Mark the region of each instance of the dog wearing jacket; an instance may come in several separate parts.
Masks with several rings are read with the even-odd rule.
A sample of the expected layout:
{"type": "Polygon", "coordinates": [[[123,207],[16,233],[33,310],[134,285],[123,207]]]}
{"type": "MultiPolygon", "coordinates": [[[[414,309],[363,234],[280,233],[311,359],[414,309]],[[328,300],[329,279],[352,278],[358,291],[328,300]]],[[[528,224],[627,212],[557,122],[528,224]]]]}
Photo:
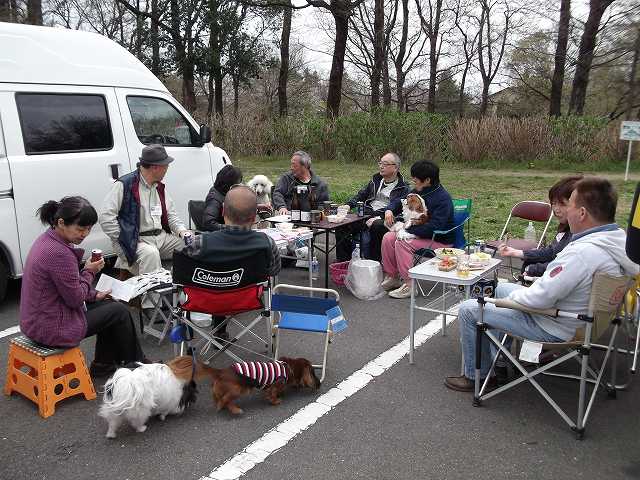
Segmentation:
{"type": "Polygon", "coordinates": [[[397,222],[391,226],[390,230],[396,233],[397,239],[406,241],[417,238],[416,236],[406,231],[411,225],[421,225],[427,223],[429,218],[427,208],[423,198],[417,194],[412,193],[407,195],[406,199],[402,199],[403,211],[402,217],[403,215],[404,222],[397,222]]]}
{"type": "MultiPolygon", "coordinates": [[[[309,360],[302,358],[295,358],[281,357],[279,361],[259,362],[240,362],[223,369],[212,368],[198,361],[196,369],[196,379],[210,377],[212,384],[212,396],[218,411],[226,408],[231,414],[236,415],[242,414],[243,410],[234,403],[239,397],[249,394],[256,389],[262,389],[267,400],[273,405],[281,404],[281,400],[278,396],[289,386],[306,387],[316,389],[320,388],[320,383],[309,360]]],[[[191,362],[191,357],[185,357],[187,362],[191,362]]]]}
{"type": "Polygon", "coordinates": [[[192,364],[191,357],[178,357],[165,364],[158,363],[148,364],[136,364],[135,368],[119,368],[109,380],[105,383],[103,401],[98,414],[107,420],[108,425],[107,438],[115,438],[117,430],[125,420],[138,432],[144,432],[147,428],[146,424],[151,415],[158,415],[161,421],[168,415],[180,415],[189,404],[195,401],[195,384],[192,380],[192,364]]]}

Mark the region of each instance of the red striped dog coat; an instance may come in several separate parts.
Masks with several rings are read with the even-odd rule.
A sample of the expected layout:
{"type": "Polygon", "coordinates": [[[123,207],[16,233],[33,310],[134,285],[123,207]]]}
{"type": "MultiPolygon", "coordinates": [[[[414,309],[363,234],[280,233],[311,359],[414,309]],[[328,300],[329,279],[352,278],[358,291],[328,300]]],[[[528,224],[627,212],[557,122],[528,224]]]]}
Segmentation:
{"type": "Polygon", "coordinates": [[[250,361],[252,362],[239,362],[232,365],[232,367],[238,374],[246,377],[256,382],[258,388],[265,388],[282,379],[283,379],[286,384],[287,378],[287,366],[285,362],[278,361],[266,362],[250,361]]]}

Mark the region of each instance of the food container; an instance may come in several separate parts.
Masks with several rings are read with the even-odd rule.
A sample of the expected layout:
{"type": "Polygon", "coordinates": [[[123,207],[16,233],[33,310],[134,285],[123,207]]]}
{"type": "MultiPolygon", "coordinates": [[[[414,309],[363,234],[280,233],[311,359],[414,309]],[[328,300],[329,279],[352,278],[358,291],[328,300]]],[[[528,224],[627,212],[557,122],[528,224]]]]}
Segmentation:
{"type": "Polygon", "coordinates": [[[336,203],[331,203],[330,206],[330,215],[337,215],[338,213],[338,204],[336,203]]]}
{"type": "Polygon", "coordinates": [[[276,225],[276,229],[284,233],[290,232],[294,228],[294,224],[289,222],[283,222],[281,223],[277,223],[276,225]]]}

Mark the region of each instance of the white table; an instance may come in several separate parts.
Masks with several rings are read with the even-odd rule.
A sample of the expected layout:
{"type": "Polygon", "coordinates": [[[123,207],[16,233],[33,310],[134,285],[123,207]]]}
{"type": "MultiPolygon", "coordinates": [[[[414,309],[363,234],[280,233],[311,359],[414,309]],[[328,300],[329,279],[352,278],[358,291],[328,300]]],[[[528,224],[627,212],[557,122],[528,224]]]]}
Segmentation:
{"type": "Polygon", "coordinates": [[[410,327],[409,336],[410,340],[409,361],[410,365],[414,363],[413,359],[414,355],[415,310],[419,310],[433,313],[442,314],[442,334],[446,335],[446,316],[453,314],[447,312],[445,301],[445,289],[446,285],[464,286],[465,300],[469,298],[471,286],[484,277],[495,272],[502,261],[498,259],[491,258],[485,268],[478,270],[471,270],[468,277],[464,278],[459,277],[455,269],[448,272],[438,270],[437,265],[440,259],[434,258],[413,267],[409,271],[411,293],[410,312],[410,327]],[[416,306],[416,301],[415,297],[416,287],[415,282],[421,280],[443,283],[443,293],[442,297],[443,305],[442,309],[431,308],[432,302],[427,306],[416,306]]]}

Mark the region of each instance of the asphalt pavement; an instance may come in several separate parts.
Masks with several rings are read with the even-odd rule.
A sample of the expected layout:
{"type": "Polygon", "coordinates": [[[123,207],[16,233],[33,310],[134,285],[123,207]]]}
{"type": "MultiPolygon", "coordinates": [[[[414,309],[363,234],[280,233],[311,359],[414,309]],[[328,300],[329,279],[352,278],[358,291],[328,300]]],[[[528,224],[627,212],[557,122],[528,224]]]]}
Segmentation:
{"type": "MultiPolygon", "coordinates": [[[[460,354],[456,321],[443,336],[437,332],[417,349],[413,366],[405,356],[319,417],[316,421],[247,470],[242,478],[257,479],[482,479],[615,479],[640,478],[640,417],[635,410],[640,403],[638,378],[614,400],[599,393],[584,441],[578,441],[568,427],[531,387],[525,384],[474,409],[471,395],[449,391],[442,385],[445,376],[459,371],[460,354]]],[[[273,407],[258,392],[237,402],[246,412],[238,418],[214,409],[206,382],[200,386],[199,401],[182,416],[151,420],[145,433],[136,433],[129,427],[122,427],[116,440],[105,439],[106,423],[96,414],[100,400],[86,401],[79,396],[59,403],[52,418],[41,419],[35,404],[17,395],[0,397],[0,479],[182,479],[206,477],[268,432],[408,336],[409,300],[382,299],[373,301],[357,300],[343,287],[341,303],[350,326],[330,344],[328,372],[320,391],[286,391],[281,405],[273,407]]],[[[7,300],[0,305],[0,333],[18,324],[18,282],[13,282],[7,300]]],[[[311,356],[319,353],[319,339],[290,336],[283,343],[283,353],[311,356]]],[[[577,388],[554,379],[543,381],[573,413],[577,404],[577,388]]],[[[171,359],[172,345],[146,336],[142,345],[149,358],[171,359]]],[[[281,276],[280,282],[304,284],[305,271],[287,268],[281,276]]],[[[10,335],[0,338],[0,357],[7,358],[10,335]]],[[[81,343],[88,360],[92,359],[93,339],[81,343]]],[[[433,318],[419,314],[418,327],[425,325],[433,318]]],[[[216,359],[215,366],[227,365],[231,360],[216,359]]],[[[0,376],[4,379],[7,365],[2,361],[0,376]]]]}

